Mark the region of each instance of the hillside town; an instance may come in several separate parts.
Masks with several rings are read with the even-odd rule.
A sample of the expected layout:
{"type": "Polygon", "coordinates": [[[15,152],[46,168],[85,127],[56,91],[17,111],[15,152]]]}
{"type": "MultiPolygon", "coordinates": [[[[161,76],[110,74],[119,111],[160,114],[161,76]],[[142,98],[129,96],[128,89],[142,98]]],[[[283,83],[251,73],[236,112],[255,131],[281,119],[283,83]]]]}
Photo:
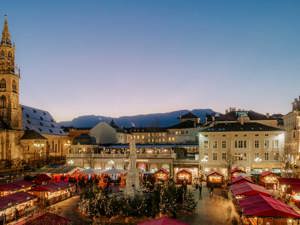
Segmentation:
{"type": "Polygon", "coordinates": [[[300,223],[300,97],[295,99],[288,114],[265,114],[251,110],[245,110],[231,107],[225,112],[207,114],[204,119],[191,112],[180,115],[176,124],[165,127],[160,126],[142,127],[123,127],[113,119],[109,122],[101,121],[93,127],[68,127],[59,125],[47,110],[23,105],[18,99],[23,88],[19,86],[21,75],[15,61],[15,45],[12,40],[7,19],[5,16],[0,47],[0,167],[0,224],[99,224],[103,221],[113,224],[150,224],[151,220],[168,220],[163,224],[175,224],[175,219],[183,220],[182,224],[209,224],[207,217],[214,217],[212,209],[215,205],[225,212],[223,218],[215,217],[216,222],[211,224],[295,225],[300,223]],[[157,193],[158,201],[153,203],[157,193]],[[139,211],[133,210],[139,205],[139,211]],[[200,218],[205,211],[205,218],[200,218]],[[145,206],[146,202],[153,205],[145,206]],[[109,206],[104,207],[105,201],[109,206]]]}

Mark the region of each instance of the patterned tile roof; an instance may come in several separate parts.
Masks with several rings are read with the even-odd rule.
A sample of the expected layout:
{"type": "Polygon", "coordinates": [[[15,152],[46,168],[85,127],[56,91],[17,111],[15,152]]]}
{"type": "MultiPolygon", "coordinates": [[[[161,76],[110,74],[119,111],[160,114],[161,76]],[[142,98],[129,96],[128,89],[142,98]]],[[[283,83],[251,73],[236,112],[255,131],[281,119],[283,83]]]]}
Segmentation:
{"type": "Polygon", "coordinates": [[[56,123],[54,119],[49,112],[43,110],[30,107],[22,105],[22,109],[23,127],[24,130],[33,130],[41,134],[58,135],[66,135],[65,133],[60,126],[56,123]]]}

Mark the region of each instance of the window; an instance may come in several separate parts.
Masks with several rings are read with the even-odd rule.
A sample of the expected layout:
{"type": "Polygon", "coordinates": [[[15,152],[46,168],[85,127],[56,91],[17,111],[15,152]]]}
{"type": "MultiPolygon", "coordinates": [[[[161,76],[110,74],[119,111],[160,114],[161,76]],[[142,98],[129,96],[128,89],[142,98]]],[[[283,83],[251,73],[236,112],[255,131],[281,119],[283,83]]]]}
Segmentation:
{"type": "Polygon", "coordinates": [[[213,153],[213,160],[217,160],[217,153],[213,153]]]}
{"type": "Polygon", "coordinates": [[[267,152],[265,152],[264,157],[265,155],[265,160],[269,160],[269,153],[267,152]]]}
{"type": "Polygon", "coordinates": [[[213,144],[213,148],[217,148],[218,143],[216,142],[218,141],[214,141],[213,144]]]}
{"type": "Polygon", "coordinates": [[[6,80],[4,79],[3,78],[0,82],[0,89],[6,89],[6,80]]]}
{"type": "Polygon", "coordinates": [[[242,161],[243,159],[243,155],[239,153],[235,153],[234,156],[234,161],[242,161]]]}
{"type": "Polygon", "coordinates": [[[0,101],[0,108],[6,108],[6,98],[3,94],[3,96],[1,96],[0,101]]]}
{"type": "Polygon", "coordinates": [[[222,148],[226,148],[226,141],[222,141],[222,148]]]}
{"type": "Polygon", "coordinates": [[[5,58],[5,54],[3,50],[1,52],[1,59],[4,59],[5,58]]]}
{"type": "Polygon", "coordinates": [[[222,154],[222,160],[227,160],[227,155],[224,151],[222,154]]]}
{"type": "Polygon", "coordinates": [[[279,153],[274,153],[274,160],[277,160],[278,162],[279,158],[279,153]]]}
{"type": "Polygon", "coordinates": [[[259,148],[259,140],[255,140],[254,144],[255,148],[259,148]]]}
{"type": "Polygon", "coordinates": [[[204,142],[204,148],[207,149],[208,149],[209,143],[206,139],[204,142]]]}
{"type": "Polygon", "coordinates": [[[279,140],[274,140],[274,148],[277,149],[279,148],[279,140]]]}
{"type": "Polygon", "coordinates": [[[258,158],[259,158],[259,153],[255,153],[255,159],[258,158]]]}
{"type": "Polygon", "coordinates": [[[269,148],[269,140],[265,140],[264,143],[264,148],[267,149],[269,148]]]}
{"type": "Polygon", "coordinates": [[[235,143],[235,148],[247,148],[247,141],[245,140],[236,140],[235,143]]]}
{"type": "Polygon", "coordinates": [[[17,93],[17,84],[15,80],[13,80],[12,84],[12,88],[13,92],[17,93]]]}

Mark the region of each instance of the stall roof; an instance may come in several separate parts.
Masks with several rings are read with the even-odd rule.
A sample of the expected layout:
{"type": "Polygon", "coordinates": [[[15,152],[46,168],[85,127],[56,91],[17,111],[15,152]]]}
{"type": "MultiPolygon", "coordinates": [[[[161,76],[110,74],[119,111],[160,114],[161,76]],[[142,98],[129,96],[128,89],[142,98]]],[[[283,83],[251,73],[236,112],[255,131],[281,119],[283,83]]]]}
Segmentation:
{"type": "Polygon", "coordinates": [[[3,210],[12,206],[15,205],[22,204],[20,203],[26,202],[33,199],[37,198],[37,197],[28,193],[24,192],[20,192],[16,193],[2,197],[0,199],[0,210],[3,210]]]}
{"type": "Polygon", "coordinates": [[[1,184],[0,187],[0,191],[14,191],[19,190],[23,188],[27,188],[33,186],[33,183],[29,181],[19,180],[20,181],[16,181],[11,183],[5,184],[1,184]]]}
{"type": "Polygon", "coordinates": [[[300,179],[292,178],[280,178],[278,179],[280,184],[282,185],[286,185],[290,186],[291,190],[295,192],[300,192],[300,179]]]}
{"type": "Polygon", "coordinates": [[[235,184],[240,184],[246,182],[248,182],[253,183],[252,179],[249,177],[243,176],[239,176],[235,178],[234,178],[231,183],[232,185],[235,184]]]}
{"type": "Polygon", "coordinates": [[[62,182],[54,183],[49,183],[45,185],[40,185],[33,188],[32,187],[32,191],[41,192],[53,192],[64,189],[68,188],[73,185],[69,184],[71,183],[60,181],[62,182]]]}
{"type": "Polygon", "coordinates": [[[272,175],[276,176],[273,172],[269,171],[265,171],[261,173],[260,176],[260,177],[264,177],[267,176],[272,175]]]}
{"type": "Polygon", "coordinates": [[[217,175],[223,177],[225,177],[223,175],[218,172],[215,171],[210,173],[206,176],[217,175]]]}
{"type": "Polygon", "coordinates": [[[243,214],[248,216],[265,217],[279,217],[296,218],[300,218],[300,215],[296,212],[289,206],[282,202],[271,197],[266,196],[259,194],[258,194],[239,201],[239,204],[242,210],[243,210],[243,214]]]}
{"type": "Polygon", "coordinates": [[[271,196],[270,192],[265,189],[264,187],[254,184],[247,182],[246,182],[239,184],[235,184],[231,186],[231,190],[234,196],[240,195],[249,196],[255,195],[257,194],[261,194],[269,196],[271,196]]]}
{"type": "Polygon", "coordinates": [[[71,224],[71,221],[68,219],[64,217],[51,213],[48,212],[32,220],[25,223],[25,225],[67,225],[71,224]]]}

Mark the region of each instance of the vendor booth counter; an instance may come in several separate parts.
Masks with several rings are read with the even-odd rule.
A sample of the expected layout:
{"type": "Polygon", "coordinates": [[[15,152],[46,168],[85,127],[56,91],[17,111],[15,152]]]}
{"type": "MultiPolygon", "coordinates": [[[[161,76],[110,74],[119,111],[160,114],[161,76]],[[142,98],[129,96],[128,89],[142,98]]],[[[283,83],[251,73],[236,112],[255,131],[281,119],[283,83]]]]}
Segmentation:
{"type": "Polygon", "coordinates": [[[259,184],[263,186],[267,189],[276,189],[276,188],[278,184],[278,176],[275,174],[269,171],[266,171],[262,172],[259,176],[259,184]]]}
{"type": "Polygon", "coordinates": [[[217,172],[213,172],[209,174],[208,174],[206,179],[207,181],[207,187],[221,187],[224,183],[224,176],[221,174],[217,172]]]}
{"type": "Polygon", "coordinates": [[[192,185],[192,173],[184,169],[182,170],[180,170],[176,175],[176,184],[183,184],[185,181],[185,183],[190,185],[191,183],[192,185]]]}
{"type": "Polygon", "coordinates": [[[37,202],[38,200],[36,196],[29,194],[25,192],[20,192],[9,195],[0,198],[0,224],[6,224],[7,222],[16,220],[31,213],[35,208],[36,210],[37,202]]]}
{"type": "Polygon", "coordinates": [[[76,189],[75,185],[65,182],[60,182],[56,183],[49,183],[45,185],[39,185],[32,188],[29,192],[30,193],[38,197],[43,205],[50,205],[59,202],[68,198],[72,196],[76,189]]]}

